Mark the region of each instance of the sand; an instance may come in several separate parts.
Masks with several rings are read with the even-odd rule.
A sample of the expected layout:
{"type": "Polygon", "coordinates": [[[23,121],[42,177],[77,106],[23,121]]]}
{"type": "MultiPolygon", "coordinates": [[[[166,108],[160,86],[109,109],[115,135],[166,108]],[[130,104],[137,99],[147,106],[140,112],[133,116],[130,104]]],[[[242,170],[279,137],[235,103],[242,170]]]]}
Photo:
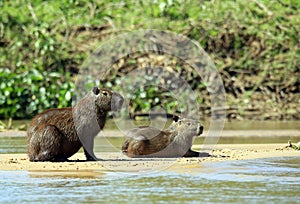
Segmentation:
{"type": "MultiPolygon", "coordinates": [[[[77,171],[83,171],[88,172],[93,171],[102,172],[109,171],[132,172],[144,172],[155,171],[172,168],[176,169],[180,168],[184,170],[188,166],[201,164],[205,162],[219,162],[231,160],[241,160],[262,158],[275,157],[279,157],[300,156],[300,151],[289,148],[285,148],[287,144],[240,144],[230,145],[220,144],[213,148],[210,157],[177,158],[162,158],[140,159],[135,159],[129,158],[119,152],[103,153],[97,153],[96,155],[104,161],[90,162],[83,161],[85,158],[83,153],[78,153],[69,159],[72,161],[64,162],[30,162],[26,154],[0,154],[0,170],[16,170],[39,171],[68,171],[72,172],[77,171]]],[[[195,144],[192,148],[196,150],[201,148],[195,144]]]]}

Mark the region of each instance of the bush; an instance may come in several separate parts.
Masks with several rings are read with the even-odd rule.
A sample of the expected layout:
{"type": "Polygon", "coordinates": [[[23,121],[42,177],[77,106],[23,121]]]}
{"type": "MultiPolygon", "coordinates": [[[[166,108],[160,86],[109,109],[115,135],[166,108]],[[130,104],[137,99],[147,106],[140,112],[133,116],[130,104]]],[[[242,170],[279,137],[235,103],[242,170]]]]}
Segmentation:
{"type": "MultiPolygon", "coordinates": [[[[88,54],[95,50],[100,43],[119,34],[133,30],[144,29],[155,29],[166,30],[184,35],[201,44],[204,50],[211,56],[222,76],[227,94],[227,102],[233,118],[243,115],[249,109],[251,116],[254,110],[259,118],[286,118],[289,114],[299,119],[300,86],[299,67],[300,62],[299,47],[300,20],[299,16],[300,0],[264,0],[246,1],[242,0],[214,1],[171,0],[141,1],[128,0],[120,1],[57,0],[49,1],[36,0],[38,1],[0,1],[0,65],[2,82],[0,99],[1,109],[0,117],[29,117],[33,113],[48,107],[70,105],[70,101],[61,101],[66,99],[64,95],[72,83],[71,78],[77,74],[88,54]],[[55,87],[56,81],[43,83],[43,80],[35,79],[36,72],[50,80],[60,80],[59,86],[55,87]],[[23,71],[32,77],[30,85],[23,81],[23,71]],[[13,85],[22,84],[29,89],[17,88],[13,85]],[[55,96],[54,92],[59,92],[60,96],[55,96]],[[50,75],[56,72],[56,78],[50,75]],[[31,88],[35,82],[37,88],[31,88]]],[[[141,89],[136,95],[147,96],[142,100],[138,97],[131,102],[134,110],[147,111],[152,104],[163,104],[172,109],[179,109],[169,100],[160,100],[164,97],[152,97],[153,87],[148,90],[141,89]]],[[[187,72],[186,78],[193,88],[199,83],[199,79],[187,72]]],[[[106,80],[114,85],[120,75],[119,70],[115,70],[114,76],[106,80]]],[[[209,96],[197,99],[209,110],[209,96]]],[[[201,95],[200,90],[206,87],[199,87],[194,89],[201,95]]],[[[184,72],[184,67],[178,67],[178,73],[184,72]]]]}
{"type": "Polygon", "coordinates": [[[74,84],[71,79],[69,74],[63,75],[57,72],[51,72],[49,73],[45,71],[42,72],[36,69],[19,69],[15,72],[13,72],[9,69],[0,69],[0,118],[30,118],[35,114],[47,108],[71,106],[71,95],[74,89],[74,84]]]}

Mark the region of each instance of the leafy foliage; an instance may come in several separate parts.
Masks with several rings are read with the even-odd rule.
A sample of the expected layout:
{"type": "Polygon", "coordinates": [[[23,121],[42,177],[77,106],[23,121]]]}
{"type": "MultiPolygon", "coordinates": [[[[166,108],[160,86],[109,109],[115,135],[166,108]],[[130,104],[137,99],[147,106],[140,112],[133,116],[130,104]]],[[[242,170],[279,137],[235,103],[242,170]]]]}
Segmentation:
{"type": "MultiPolygon", "coordinates": [[[[70,93],[72,93],[73,79],[79,71],[81,65],[87,57],[100,43],[118,34],[137,29],[156,29],[167,30],[182,34],[201,44],[214,61],[223,78],[226,91],[228,106],[234,111],[228,115],[234,117],[245,115],[245,110],[263,110],[266,115],[258,114],[262,118],[272,118],[272,112],[282,119],[289,114],[299,117],[300,87],[300,53],[299,46],[300,20],[299,16],[300,4],[298,0],[280,0],[246,1],[242,0],[214,1],[171,0],[139,1],[130,0],[118,1],[101,0],[97,1],[80,0],[44,1],[40,0],[32,1],[24,1],[0,1],[0,67],[1,71],[0,110],[0,117],[29,117],[33,114],[46,108],[70,105],[70,93]]],[[[145,98],[137,97],[133,102],[132,106],[134,110],[146,110],[158,100],[172,111],[177,106],[172,99],[166,100],[162,97],[150,97],[155,93],[159,93],[154,86],[137,90],[136,96],[145,96],[145,98]]],[[[204,87],[190,72],[184,76],[194,89],[200,94],[204,87]]],[[[209,96],[199,94],[198,100],[204,104],[209,110],[209,96]]],[[[121,73],[117,69],[112,77],[108,80],[114,85],[121,73]]],[[[179,65],[173,69],[179,69],[178,73],[182,73],[186,67],[179,65]]],[[[128,64],[137,65],[137,60],[128,59],[128,64]]]]}
{"type": "Polygon", "coordinates": [[[70,76],[64,76],[57,72],[41,72],[35,69],[25,70],[18,69],[15,73],[8,69],[0,69],[0,117],[9,118],[9,117],[20,118],[26,118],[31,117],[38,112],[45,109],[53,107],[65,107],[71,105],[71,95],[74,89],[74,83],[70,80],[70,76]]]}
{"type": "Polygon", "coordinates": [[[296,143],[297,144],[292,144],[292,143],[289,139],[288,144],[287,148],[288,147],[296,150],[300,150],[300,142],[296,143]]]}

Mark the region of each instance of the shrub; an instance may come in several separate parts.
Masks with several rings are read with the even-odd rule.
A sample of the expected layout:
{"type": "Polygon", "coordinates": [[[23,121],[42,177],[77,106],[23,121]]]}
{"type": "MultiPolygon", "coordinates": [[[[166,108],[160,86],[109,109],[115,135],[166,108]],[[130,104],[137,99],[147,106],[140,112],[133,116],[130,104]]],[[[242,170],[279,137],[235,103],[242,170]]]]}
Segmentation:
{"type": "Polygon", "coordinates": [[[52,72],[40,71],[36,69],[19,69],[15,72],[13,72],[9,69],[2,69],[0,71],[0,118],[30,118],[35,114],[47,108],[71,106],[71,95],[74,89],[74,85],[68,72],[66,75],[56,72],[52,72]]]}

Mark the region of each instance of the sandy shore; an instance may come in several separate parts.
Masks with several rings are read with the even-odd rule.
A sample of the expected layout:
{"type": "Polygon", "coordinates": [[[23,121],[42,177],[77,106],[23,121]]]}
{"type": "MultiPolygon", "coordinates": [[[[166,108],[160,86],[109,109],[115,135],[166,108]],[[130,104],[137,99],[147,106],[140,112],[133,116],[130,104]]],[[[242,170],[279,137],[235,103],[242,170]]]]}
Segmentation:
{"type": "MultiPolygon", "coordinates": [[[[217,162],[231,160],[240,160],[261,158],[276,157],[300,156],[300,151],[297,151],[290,148],[285,148],[286,144],[244,144],[226,145],[217,145],[211,153],[211,157],[183,158],[162,158],[140,159],[134,159],[126,157],[119,152],[105,153],[101,153],[95,154],[104,161],[90,162],[85,162],[83,153],[78,153],[73,156],[69,162],[29,162],[26,154],[0,154],[0,170],[18,170],[41,171],[120,171],[125,172],[148,171],[153,171],[171,168],[185,168],[192,165],[198,165],[204,162],[217,162]]],[[[200,149],[195,144],[192,149],[200,149]]]]}
{"type": "MultiPolygon", "coordinates": [[[[271,137],[282,137],[286,136],[291,137],[300,137],[300,131],[297,129],[288,129],[284,130],[258,130],[260,131],[254,130],[223,130],[220,137],[267,137],[271,135],[273,136],[271,137]]],[[[26,137],[26,131],[22,131],[8,130],[9,131],[0,132],[0,137],[26,137]]],[[[99,136],[106,137],[120,137],[125,136],[123,132],[119,130],[104,130],[99,133],[99,136]]],[[[208,133],[208,131],[204,131],[202,136],[206,136],[208,133]]]]}

